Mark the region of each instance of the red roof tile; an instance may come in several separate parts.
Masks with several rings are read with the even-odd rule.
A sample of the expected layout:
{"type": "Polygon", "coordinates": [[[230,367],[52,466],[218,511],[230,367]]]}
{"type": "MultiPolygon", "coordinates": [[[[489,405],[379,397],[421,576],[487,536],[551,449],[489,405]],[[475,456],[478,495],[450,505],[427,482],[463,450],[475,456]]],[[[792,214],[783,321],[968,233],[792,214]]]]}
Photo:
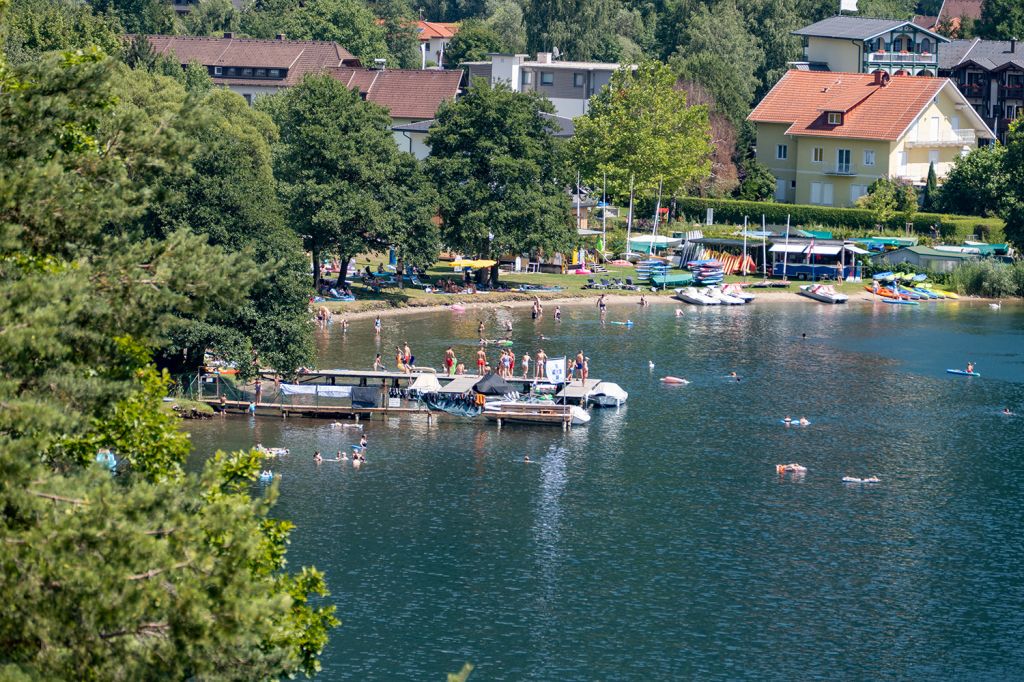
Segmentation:
{"type": "Polygon", "coordinates": [[[419,40],[429,40],[435,38],[452,38],[459,30],[459,23],[438,22],[420,21],[416,22],[419,40]]]}
{"type": "Polygon", "coordinates": [[[813,72],[790,70],[784,75],[747,118],[754,122],[790,123],[787,134],[793,135],[888,140],[897,140],[929,103],[949,81],[939,78],[894,76],[885,86],[875,84],[873,74],[813,72]],[[842,125],[827,125],[827,111],[845,111],[842,125]]]}
{"type": "Polygon", "coordinates": [[[392,118],[427,119],[434,118],[442,102],[456,98],[462,77],[462,70],[375,70],[338,67],[327,69],[327,73],[350,88],[357,88],[367,101],[373,102],[388,109],[392,118]]]}
{"type": "MultiPolygon", "coordinates": [[[[253,80],[253,84],[272,86],[294,86],[305,74],[345,64],[355,66],[359,64],[358,59],[335,42],[315,41],[276,40],[150,35],[148,39],[156,53],[166,55],[173,54],[183,64],[195,61],[207,67],[275,68],[288,70],[287,76],[281,80],[253,80]]],[[[214,82],[220,84],[235,84],[248,83],[250,79],[213,77],[214,82]]]]}
{"type": "Polygon", "coordinates": [[[959,18],[965,16],[978,21],[981,17],[984,0],[944,0],[939,11],[937,22],[947,21],[955,19],[957,20],[956,24],[959,25],[959,18]]]}

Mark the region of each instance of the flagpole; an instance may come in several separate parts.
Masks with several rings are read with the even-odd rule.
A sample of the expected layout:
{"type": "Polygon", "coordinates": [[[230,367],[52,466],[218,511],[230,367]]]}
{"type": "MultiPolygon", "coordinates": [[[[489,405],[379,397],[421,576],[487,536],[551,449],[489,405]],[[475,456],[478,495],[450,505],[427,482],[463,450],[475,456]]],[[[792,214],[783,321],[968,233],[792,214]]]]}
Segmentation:
{"type": "Polygon", "coordinates": [[[787,215],[785,246],[783,270],[783,280],[784,282],[788,281],[787,273],[788,263],[788,251],[790,231],[790,215],[787,215]]]}
{"type": "Polygon", "coordinates": [[[606,230],[606,222],[608,202],[607,203],[606,184],[606,171],[603,175],[602,196],[602,203],[604,204],[602,208],[602,258],[604,257],[604,253],[607,249],[606,230]]]}
{"type": "Polygon", "coordinates": [[[656,210],[652,232],[652,239],[649,245],[649,256],[653,254],[653,249],[654,239],[657,234],[660,215],[660,204],[662,196],[662,181],[659,179],[659,190],[656,205],[656,210]]]}
{"type": "Polygon", "coordinates": [[[743,272],[745,278],[747,275],[747,233],[748,217],[746,216],[744,217],[743,240],[743,272]]]}
{"type": "Polygon", "coordinates": [[[766,247],[767,240],[766,235],[767,233],[765,219],[765,214],[762,214],[762,246],[763,254],[762,253],[763,260],[763,273],[766,281],[768,276],[767,263],[767,245],[766,247]]]}
{"type": "Polygon", "coordinates": [[[627,242],[626,257],[627,261],[630,253],[630,248],[631,230],[633,215],[634,193],[634,176],[631,175],[630,187],[629,204],[627,223],[627,242]]]}

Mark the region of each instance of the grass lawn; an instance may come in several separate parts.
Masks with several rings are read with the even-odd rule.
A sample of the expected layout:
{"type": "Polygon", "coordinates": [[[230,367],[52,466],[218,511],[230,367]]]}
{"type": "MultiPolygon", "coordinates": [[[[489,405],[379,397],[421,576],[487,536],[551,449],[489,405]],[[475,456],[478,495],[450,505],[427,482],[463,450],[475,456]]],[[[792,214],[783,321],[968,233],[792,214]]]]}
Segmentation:
{"type": "MultiPolygon", "coordinates": [[[[419,307],[445,305],[456,303],[521,301],[531,300],[535,295],[542,299],[597,297],[603,290],[583,289],[591,275],[502,273],[500,282],[512,289],[525,284],[563,287],[561,291],[549,292],[522,292],[518,291],[494,292],[472,295],[427,293],[420,289],[407,286],[403,289],[392,287],[377,293],[357,282],[350,285],[357,300],[353,302],[327,302],[322,305],[336,313],[352,313],[406,307],[419,307]]],[[[428,269],[428,279],[433,282],[446,278],[458,279],[461,275],[445,262],[438,262],[428,269]]],[[[636,283],[635,269],[631,267],[608,267],[608,272],[592,275],[597,280],[632,277],[636,283]]],[[[649,285],[639,292],[612,289],[605,292],[611,295],[636,295],[641,292],[648,296],[673,296],[675,291],[671,288],[653,293],[649,285]]],[[[793,280],[786,288],[754,289],[758,295],[770,295],[781,292],[796,292],[798,285],[805,283],[793,280]]],[[[863,291],[863,285],[854,283],[844,283],[837,289],[848,294],[863,291]]],[[[759,274],[746,277],[728,276],[726,282],[761,281],[759,274]]],[[[677,269],[669,272],[682,272],[677,269]]]]}

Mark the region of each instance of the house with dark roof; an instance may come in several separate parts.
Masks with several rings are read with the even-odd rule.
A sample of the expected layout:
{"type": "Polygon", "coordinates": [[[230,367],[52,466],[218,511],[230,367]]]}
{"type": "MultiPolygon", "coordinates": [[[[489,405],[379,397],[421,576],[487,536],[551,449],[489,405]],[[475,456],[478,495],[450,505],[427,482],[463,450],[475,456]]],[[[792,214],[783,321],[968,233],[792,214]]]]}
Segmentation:
{"type": "MultiPolygon", "coordinates": [[[[147,36],[157,53],[173,56],[184,65],[194,61],[206,67],[214,83],[239,93],[250,103],[257,97],[297,85],[306,74],[327,74],[360,93],[364,100],[380,105],[389,111],[394,125],[398,126],[433,119],[441,103],[457,97],[462,77],[462,71],[387,69],[384,64],[371,69],[361,67],[358,59],[335,42],[286,40],[283,35],[274,40],[237,39],[226,33],[223,38],[203,38],[176,36],[147,36]]],[[[396,134],[396,141],[401,145],[405,141],[396,134]]]]}
{"type": "Polygon", "coordinates": [[[1024,111],[1024,43],[1016,40],[1000,41],[974,39],[953,41],[944,52],[939,64],[939,73],[952,79],[971,105],[983,118],[999,139],[1004,141],[1010,123],[1024,111]]]}
{"type": "Polygon", "coordinates": [[[148,40],[157,54],[172,56],[184,66],[194,61],[204,66],[215,84],[226,87],[242,95],[251,104],[254,98],[297,84],[307,74],[320,72],[329,67],[361,65],[357,58],[335,42],[287,40],[283,34],[272,40],[237,38],[231,33],[224,33],[222,37],[209,37],[148,35],[148,40]]]}
{"type": "Polygon", "coordinates": [[[884,72],[891,75],[936,76],[940,47],[950,40],[910,21],[842,16],[834,16],[792,32],[804,39],[804,61],[795,63],[794,67],[801,70],[826,70],[850,73],[863,73],[884,72]]]}
{"type": "Polygon", "coordinates": [[[923,186],[931,164],[939,178],[946,176],[956,158],[994,135],[983,120],[949,79],[894,76],[881,72],[869,74],[788,70],[747,118],[756,125],[756,159],[768,167],[776,178],[775,198],[780,201],[831,206],[849,206],[866,193],[868,187],[875,179],[897,176],[923,186]]]}

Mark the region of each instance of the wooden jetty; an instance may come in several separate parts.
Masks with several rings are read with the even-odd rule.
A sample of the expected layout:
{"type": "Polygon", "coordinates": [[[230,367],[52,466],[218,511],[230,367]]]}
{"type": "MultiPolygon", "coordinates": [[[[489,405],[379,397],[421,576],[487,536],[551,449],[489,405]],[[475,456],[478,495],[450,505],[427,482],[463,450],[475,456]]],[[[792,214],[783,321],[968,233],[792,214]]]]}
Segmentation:
{"type": "Polygon", "coordinates": [[[546,403],[521,403],[505,404],[496,410],[486,410],[481,414],[489,420],[496,422],[499,430],[505,422],[511,422],[535,424],[560,425],[564,431],[571,428],[573,416],[573,405],[546,403]]]}

